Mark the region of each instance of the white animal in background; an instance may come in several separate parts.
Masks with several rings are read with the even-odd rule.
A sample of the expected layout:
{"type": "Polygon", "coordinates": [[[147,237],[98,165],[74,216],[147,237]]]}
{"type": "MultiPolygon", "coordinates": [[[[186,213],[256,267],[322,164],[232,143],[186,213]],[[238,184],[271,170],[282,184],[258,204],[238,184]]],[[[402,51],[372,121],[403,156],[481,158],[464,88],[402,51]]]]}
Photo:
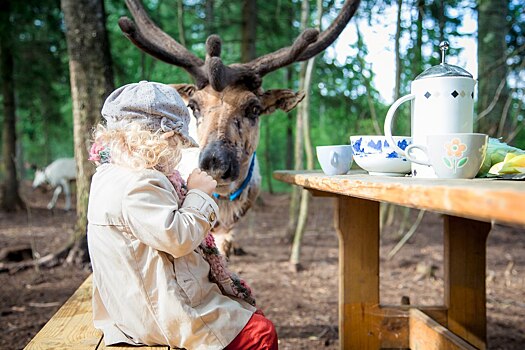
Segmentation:
{"type": "Polygon", "coordinates": [[[35,172],[35,176],[32,187],[35,189],[41,186],[48,184],[54,189],[53,197],[46,207],[51,210],[55,207],[58,197],[63,190],[65,197],[65,210],[70,210],[71,208],[70,187],[69,182],[76,179],[76,164],[74,158],[60,158],[53,162],[44,169],[40,169],[35,172]]]}

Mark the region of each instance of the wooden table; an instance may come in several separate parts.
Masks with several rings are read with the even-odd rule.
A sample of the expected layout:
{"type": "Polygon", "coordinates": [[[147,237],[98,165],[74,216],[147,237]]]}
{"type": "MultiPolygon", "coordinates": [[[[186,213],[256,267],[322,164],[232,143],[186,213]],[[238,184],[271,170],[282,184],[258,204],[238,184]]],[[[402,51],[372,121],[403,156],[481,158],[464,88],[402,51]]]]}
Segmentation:
{"type": "Polygon", "coordinates": [[[329,176],[319,172],[295,171],[275,171],[274,176],[277,180],[301,186],[312,191],[314,195],[336,197],[335,227],[339,237],[339,337],[341,349],[367,349],[406,348],[423,350],[442,349],[486,349],[486,296],[485,283],[486,241],[492,221],[525,226],[525,182],[482,179],[465,180],[424,179],[371,176],[362,172],[351,172],[347,175],[329,176]],[[419,307],[415,306],[380,306],[379,293],[379,202],[383,202],[443,213],[444,241],[444,305],[419,307]]]}

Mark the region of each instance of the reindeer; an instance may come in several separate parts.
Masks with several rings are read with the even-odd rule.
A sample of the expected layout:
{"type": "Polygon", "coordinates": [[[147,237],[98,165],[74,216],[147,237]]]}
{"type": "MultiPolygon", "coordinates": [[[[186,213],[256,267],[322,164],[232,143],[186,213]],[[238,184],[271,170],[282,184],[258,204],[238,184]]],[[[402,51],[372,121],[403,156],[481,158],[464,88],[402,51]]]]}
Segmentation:
{"type": "Polygon", "coordinates": [[[65,197],[65,210],[67,211],[71,209],[70,187],[69,182],[76,179],[76,164],[74,158],[61,158],[54,161],[45,168],[36,170],[34,180],[32,186],[34,190],[47,184],[54,188],[53,197],[46,207],[50,210],[55,207],[58,197],[63,190],[65,197]]]}
{"type": "Polygon", "coordinates": [[[135,22],[126,17],[119,18],[119,26],[128,39],[140,49],[158,59],[186,70],[195,79],[195,84],[172,84],[187,102],[197,122],[197,139],[200,146],[199,166],[215,178],[218,184],[215,196],[218,202],[220,214],[220,221],[213,231],[222,252],[229,256],[235,234],[234,226],[252,205],[259,194],[261,180],[255,153],[259,138],[259,119],[261,115],[269,114],[278,109],[289,112],[303,99],[304,94],[286,89],[280,89],[264,91],[261,86],[263,77],[271,72],[296,62],[308,60],[328,47],[339,35],[357,10],[360,0],[346,0],[340,13],[328,29],[320,34],[318,30],[309,28],[303,31],[290,47],[283,48],[255,59],[247,63],[226,65],[221,60],[221,41],[218,35],[210,35],[206,41],[206,57],[204,61],[196,56],[153,23],[146,13],[141,3],[136,0],[125,0],[135,22]]]}

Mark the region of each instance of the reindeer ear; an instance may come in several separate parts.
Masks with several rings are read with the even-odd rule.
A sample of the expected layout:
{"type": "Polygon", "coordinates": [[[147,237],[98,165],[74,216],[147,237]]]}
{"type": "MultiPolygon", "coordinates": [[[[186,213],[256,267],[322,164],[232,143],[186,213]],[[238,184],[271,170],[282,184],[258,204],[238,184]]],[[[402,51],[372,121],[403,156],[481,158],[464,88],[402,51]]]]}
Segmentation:
{"type": "Polygon", "coordinates": [[[280,109],[287,112],[293,109],[305,96],[303,92],[295,92],[291,90],[285,89],[276,89],[274,90],[269,90],[263,93],[261,97],[262,110],[261,114],[269,114],[273,112],[277,109],[280,109]]]}
{"type": "Polygon", "coordinates": [[[190,84],[170,84],[168,85],[176,89],[183,99],[183,100],[187,101],[194,93],[197,89],[196,85],[190,84]]]}

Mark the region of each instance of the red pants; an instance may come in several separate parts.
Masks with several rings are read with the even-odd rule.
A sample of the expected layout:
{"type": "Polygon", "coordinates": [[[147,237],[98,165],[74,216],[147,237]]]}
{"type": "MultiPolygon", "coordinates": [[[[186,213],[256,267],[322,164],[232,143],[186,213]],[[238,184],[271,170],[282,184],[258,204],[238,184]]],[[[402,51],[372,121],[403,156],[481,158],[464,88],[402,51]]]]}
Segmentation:
{"type": "Polygon", "coordinates": [[[273,323],[261,314],[257,312],[252,315],[251,318],[243,329],[236,337],[224,350],[278,350],[278,340],[276,331],[273,323]]]}

